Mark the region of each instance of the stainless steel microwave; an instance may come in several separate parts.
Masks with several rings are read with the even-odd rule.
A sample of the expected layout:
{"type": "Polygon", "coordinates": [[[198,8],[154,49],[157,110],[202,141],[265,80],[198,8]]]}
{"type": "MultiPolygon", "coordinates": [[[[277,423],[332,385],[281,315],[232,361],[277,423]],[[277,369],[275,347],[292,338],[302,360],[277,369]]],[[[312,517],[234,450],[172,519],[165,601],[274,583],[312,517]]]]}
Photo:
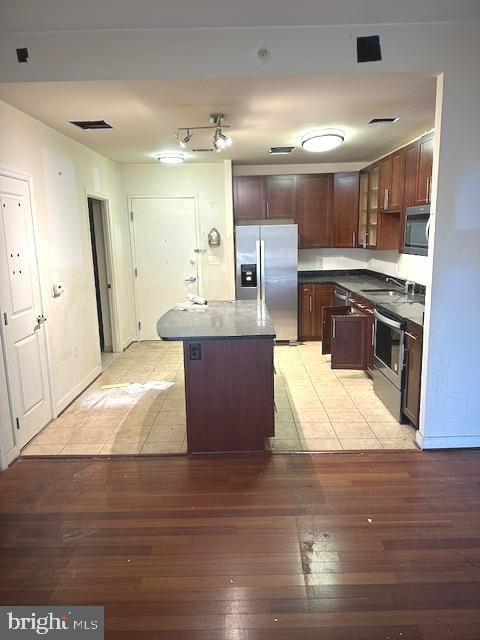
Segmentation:
{"type": "Polygon", "coordinates": [[[428,242],[430,219],[430,205],[409,207],[406,209],[405,224],[404,247],[404,252],[406,253],[426,256],[428,253],[428,242]]]}

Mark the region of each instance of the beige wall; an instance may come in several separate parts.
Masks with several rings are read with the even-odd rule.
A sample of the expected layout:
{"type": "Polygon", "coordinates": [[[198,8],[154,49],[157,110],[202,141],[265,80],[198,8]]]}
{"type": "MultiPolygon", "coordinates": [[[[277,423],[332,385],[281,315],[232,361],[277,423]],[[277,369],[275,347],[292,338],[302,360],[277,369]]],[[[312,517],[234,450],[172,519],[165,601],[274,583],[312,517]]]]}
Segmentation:
{"type": "Polygon", "coordinates": [[[112,226],[111,230],[114,248],[114,265],[118,311],[118,331],[121,343],[125,345],[133,334],[128,312],[131,301],[130,253],[124,203],[121,197],[120,172],[116,164],[4,103],[0,101],[0,167],[31,175],[33,182],[34,212],[38,225],[39,234],[37,238],[44,309],[47,318],[55,407],[56,411],[62,410],[100,371],[100,357],[86,194],[96,195],[108,200],[112,226]],[[64,281],[65,293],[56,299],[52,295],[52,286],[54,281],[64,281]]]}
{"type": "Polygon", "coordinates": [[[195,196],[198,208],[200,239],[200,266],[202,294],[209,299],[231,299],[235,297],[234,280],[233,233],[231,191],[231,168],[230,161],[222,163],[188,164],[171,166],[158,164],[147,164],[143,165],[131,164],[121,166],[124,200],[126,204],[129,196],[195,196]],[[221,234],[221,246],[216,248],[209,248],[206,236],[212,227],[216,227],[221,234]]]}

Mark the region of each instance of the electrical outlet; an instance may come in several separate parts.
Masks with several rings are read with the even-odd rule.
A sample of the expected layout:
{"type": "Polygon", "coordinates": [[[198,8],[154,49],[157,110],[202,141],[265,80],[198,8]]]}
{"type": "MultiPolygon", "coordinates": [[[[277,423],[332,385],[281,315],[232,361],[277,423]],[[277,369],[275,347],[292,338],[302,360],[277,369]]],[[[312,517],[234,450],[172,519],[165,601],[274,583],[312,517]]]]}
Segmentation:
{"type": "Polygon", "coordinates": [[[197,343],[193,343],[189,344],[189,360],[201,360],[201,345],[197,343]]]}

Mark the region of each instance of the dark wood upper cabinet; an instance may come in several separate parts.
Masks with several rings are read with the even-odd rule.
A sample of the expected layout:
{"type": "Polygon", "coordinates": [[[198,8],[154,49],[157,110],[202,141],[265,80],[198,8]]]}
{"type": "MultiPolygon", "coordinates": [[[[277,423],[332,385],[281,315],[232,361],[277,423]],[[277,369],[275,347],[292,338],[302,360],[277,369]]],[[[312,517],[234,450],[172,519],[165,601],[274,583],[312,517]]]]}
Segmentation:
{"type": "Polygon", "coordinates": [[[380,165],[380,206],[383,211],[394,211],[399,212],[403,206],[404,188],[405,154],[403,149],[400,150],[390,155],[383,160],[380,165]]]}
{"type": "Polygon", "coordinates": [[[295,216],[295,199],[296,175],[275,175],[266,177],[266,217],[270,219],[293,219],[295,216]]]}
{"type": "Polygon", "coordinates": [[[296,208],[295,219],[298,224],[299,236],[299,248],[314,248],[331,247],[332,213],[333,174],[309,174],[297,176],[296,200],[295,204],[296,208]]]}
{"type": "Polygon", "coordinates": [[[233,200],[234,216],[235,220],[247,220],[264,219],[266,216],[266,187],[265,176],[236,176],[233,181],[233,200]]]}
{"type": "Polygon", "coordinates": [[[416,195],[416,205],[428,204],[431,200],[431,188],[433,157],[433,134],[429,134],[420,140],[418,144],[419,148],[418,155],[417,184],[416,195]]]}
{"type": "Polygon", "coordinates": [[[419,423],[421,383],[422,361],[422,351],[423,329],[419,326],[407,321],[406,327],[405,340],[405,385],[403,399],[403,412],[407,418],[411,421],[414,426],[418,427],[419,423]]]}
{"type": "Polygon", "coordinates": [[[356,315],[334,316],[332,318],[331,361],[331,369],[349,369],[366,370],[368,365],[367,337],[369,328],[369,318],[364,316],[356,315]]]}
{"type": "Polygon", "coordinates": [[[419,148],[418,141],[408,146],[405,150],[405,160],[404,183],[404,201],[405,207],[415,206],[416,202],[417,177],[419,148]]]}
{"type": "Polygon", "coordinates": [[[333,201],[332,232],[332,246],[338,248],[356,247],[358,243],[359,188],[359,175],[357,172],[334,173],[333,201]]]}
{"type": "Polygon", "coordinates": [[[348,315],[352,308],[349,306],[324,306],[322,310],[322,354],[331,354],[332,334],[332,316],[348,315]]]}

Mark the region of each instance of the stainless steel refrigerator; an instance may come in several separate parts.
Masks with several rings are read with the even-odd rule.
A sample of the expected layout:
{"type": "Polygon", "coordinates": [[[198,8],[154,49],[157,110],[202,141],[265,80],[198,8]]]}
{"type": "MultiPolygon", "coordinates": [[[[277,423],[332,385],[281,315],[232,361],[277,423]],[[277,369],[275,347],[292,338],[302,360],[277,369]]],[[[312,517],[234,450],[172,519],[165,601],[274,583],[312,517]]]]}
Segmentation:
{"type": "Polygon", "coordinates": [[[264,300],[272,320],[278,341],[296,342],[298,329],[298,224],[276,224],[256,225],[246,224],[236,226],[235,231],[236,255],[236,297],[240,300],[264,300]]]}

